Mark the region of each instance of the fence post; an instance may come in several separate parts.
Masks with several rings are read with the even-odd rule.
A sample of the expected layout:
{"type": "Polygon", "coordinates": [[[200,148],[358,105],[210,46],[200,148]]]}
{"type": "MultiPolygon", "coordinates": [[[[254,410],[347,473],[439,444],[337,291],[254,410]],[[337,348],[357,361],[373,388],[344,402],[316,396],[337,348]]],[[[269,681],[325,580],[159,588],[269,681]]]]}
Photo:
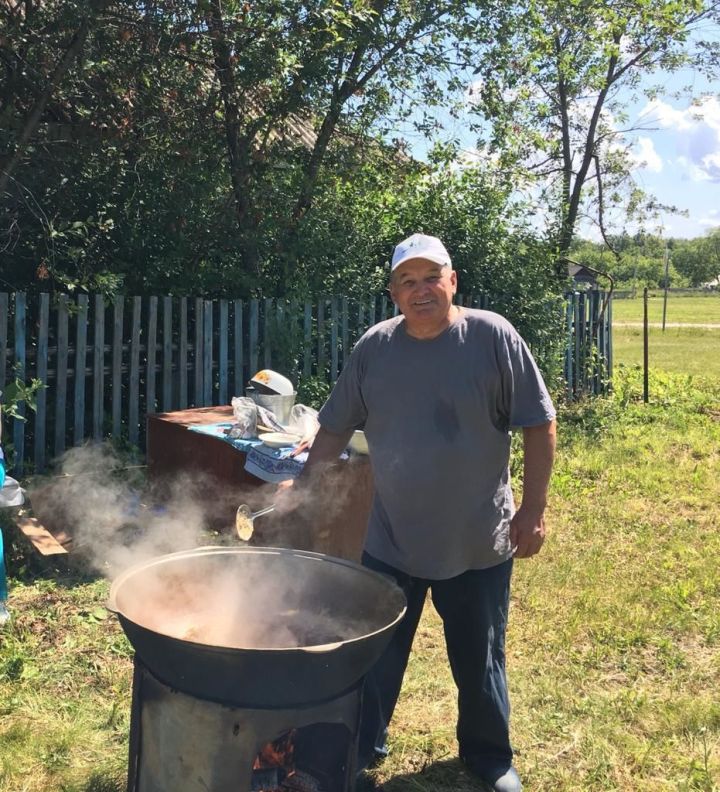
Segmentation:
{"type": "Polygon", "coordinates": [[[572,400],[574,393],[574,369],[573,364],[574,358],[572,346],[573,336],[574,298],[574,293],[567,294],[566,311],[566,332],[565,355],[565,371],[566,389],[567,399],[572,400]]]}
{"type": "Polygon", "coordinates": [[[257,299],[252,299],[250,303],[249,351],[250,361],[250,369],[249,376],[253,377],[258,370],[258,356],[259,334],[259,303],[257,299]]]}
{"type": "MultiPolygon", "coordinates": [[[[16,376],[21,382],[25,382],[26,364],[26,294],[18,292],[15,296],[15,328],[14,332],[16,376]]],[[[14,422],[13,433],[13,441],[15,454],[14,467],[16,474],[21,475],[24,463],[24,443],[25,421],[17,417],[14,422]]],[[[23,417],[26,413],[25,403],[21,401],[17,405],[17,414],[23,417]]]]}
{"type": "Polygon", "coordinates": [[[105,305],[103,295],[97,294],[94,301],[93,366],[93,428],[92,432],[94,441],[100,441],[102,437],[104,410],[104,366],[105,344],[105,305]]]}
{"type": "Polygon", "coordinates": [[[73,444],[77,446],[81,444],[84,438],[85,400],[85,376],[87,344],[88,300],[88,294],[79,294],[77,301],[78,310],[75,317],[76,327],[76,337],[74,367],[74,404],[73,427],[73,444]]]}
{"type": "Polygon", "coordinates": [[[264,303],[263,332],[263,352],[264,368],[270,368],[272,363],[271,338],[271,329],[273,302],[272,298],[265,298],[264,303]]]}
{"type": "Polygon", "coordinates": [[[157,296],[150,296],[148,303],[148,327],[146,349],[146,414],[150,414],[156,412],[156,368],[157,336],[158,300],[157,296]]]}
{"type": "Polygon", "coordinates": [[[4,390],[6,382],[7,345],[8,333],[8,311],[9,297],[7,293],[0,293],[0,390],[4,390]]]}
{"type": "Polygon", "coordinates": [[[45,467],[46,440],[47,400],[48,368],[49,309],[50,304],[49,293],[40,293],[39,300],[38,335],[36,365],[36,377],[43,383],[43,387],[37,392],[36,407],[34,448],[34,463],[36,472],[42,472],[45,467]]]}
{"type": "Polygon", "coordinates": [[[68,297],[62,293],[58,298],[56,373],[55,435],[54,442],[54,456],[59,456],[65,451],[66,419],[67,364],[68,360],[68,297]]]}
{"type": "Polygon", "coordinates": [[[169,296],[163,296],[163,306],[162,373],[162,410],[166,412],[172,409],[172,308],[172,298],[169,296]]]}
{"type": "Polygon", "coordinates": [[[203,364],[203,398],[202,402],[203,406],[210,406],[213,402],[213,302],[210,300],[204,300],[203,342],[202,358],[203,364]]]}
{"type": "Polygon", "coordinates": [[[303,377],[310,377],[311,373],[311,357],[312,319],[312,304],[307,300],[304,305],[304,334],[303,377]]]}
{"type": "Polygon", "coordinates": [[[227,300],[222,298],[219,302],[219,333],[218,356],[218,403],[224,405],[229,403],[228,396],[228,335],[229,331],[228,324],[229,313],[227,300]]]}
{"type": "Polygon", "coordinates": [[[188,405],[188,322],[187,297],[180,297],[180,308],[178,351],[178,404],[180,409],[186,409],[188,405]]]}
{"type": "Polygon", "coordinates": [[[130,348],[128,426],[128,436],[131,444],[137,444],[139,435],[139,373],[141,325],[142,297],[136,296],[133,300],[132,322],[130,348]]]}
{"type": "Polygon", "coordinates": [[[112,435],[115,439],[120,437],[122,424],[122,365],[124,317],[124,296],[117,296],[114,301],[113,314],[113,334],[112,367],[112,435]]]}
{"type": "Polygon", "coordinates": [[[333,296],[330,301],[331,319],[331,359],[330,378],[332,385],[337,381],[339,362],[338,355],[338,304],[337,297],[333,296]]]}
{"type": "Polygon", "coordinates": [[[243,304],[241,300],[234,300],[234,307],[233,315],[234,325],[234,341],[233,345],[234,363],[234,384],[235,396],[242,396],[244,392],[243,361],[243,304]]]}

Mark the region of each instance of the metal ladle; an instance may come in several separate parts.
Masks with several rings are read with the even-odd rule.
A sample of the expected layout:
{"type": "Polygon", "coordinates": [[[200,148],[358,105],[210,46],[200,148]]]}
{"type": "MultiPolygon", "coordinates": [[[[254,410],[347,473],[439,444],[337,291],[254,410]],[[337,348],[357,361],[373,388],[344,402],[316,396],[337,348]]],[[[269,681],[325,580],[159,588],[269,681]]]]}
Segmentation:
{"type": "Polygon", "coordinates": [[[247,542],[253,536],[254,529],[253,521],[258,517],[268,513],[275,509],[275,504],[268,506],[253,513],[247,504],[240,504],[237,509],[235,519],[235,527],[238,537],[243,541],[247,542]]]}

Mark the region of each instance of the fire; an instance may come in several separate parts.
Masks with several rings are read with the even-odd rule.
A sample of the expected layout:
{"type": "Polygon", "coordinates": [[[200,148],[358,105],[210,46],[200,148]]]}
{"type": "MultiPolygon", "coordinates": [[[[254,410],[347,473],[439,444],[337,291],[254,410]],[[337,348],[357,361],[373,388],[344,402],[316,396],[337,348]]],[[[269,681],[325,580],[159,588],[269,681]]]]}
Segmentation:
{"type": "Polygon", "coordinates": [[[293,729],[278,739],[265,745],[258,754],[253,765],[253,779],[251,792],[323,792],[318,780],[311,775],[295,767],[295,738],[297,730],[293,729]]]}
{"type": "Polygon", "coordinates": [[[294,739],[296,732],[295,728],[279,739],[265,745],[257,756],[253,765],[253,770],[262,769],[267,769],[276,767],[285,769],[287,771],[294,769],[294,739]]]}

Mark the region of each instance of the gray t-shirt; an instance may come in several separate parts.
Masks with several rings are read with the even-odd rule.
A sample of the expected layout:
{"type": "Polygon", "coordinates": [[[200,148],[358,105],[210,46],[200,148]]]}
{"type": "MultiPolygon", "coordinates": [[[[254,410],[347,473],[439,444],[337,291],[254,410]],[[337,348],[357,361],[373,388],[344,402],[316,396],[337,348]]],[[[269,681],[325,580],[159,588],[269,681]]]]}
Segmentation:
{"type": "Polygon", "coordinates": [[[411,575],[428,579],[448,579],[471,569],[488,568],[510,558],[509,524],[514,508],[509,476],[510,428],[539,425],[554,419],[555,412],[544,382],[526,344],[507,320],[489,311],[463,309],[449,327],[433,340],[418,340],[407,334],[403,316],[386,320],[369,329],[357,343],[328,400],[319,413],[320,424],[330,432],[341,433],[353,428],[364,428],[370,452],[375,489],[365,548],[369,554],[411,575]]]}

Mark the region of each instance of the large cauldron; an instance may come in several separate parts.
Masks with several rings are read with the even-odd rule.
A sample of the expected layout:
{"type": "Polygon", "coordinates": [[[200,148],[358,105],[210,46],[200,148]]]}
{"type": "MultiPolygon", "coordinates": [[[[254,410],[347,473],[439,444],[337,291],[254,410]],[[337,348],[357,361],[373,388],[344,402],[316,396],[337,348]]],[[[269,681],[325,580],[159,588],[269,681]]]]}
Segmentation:
{"type": "Polygon", "coordinates": [[[273,548],[233,548],[209,547],[162,556],[128,569],[113,582],[107,607],[116,613],[141,662],[164,684],[202,698],[245,707],[295,707],[335,697],[359,681],[383,651],[407,607],[403,593],[391,580],[354,563],[310,552],[273,548]]]}

